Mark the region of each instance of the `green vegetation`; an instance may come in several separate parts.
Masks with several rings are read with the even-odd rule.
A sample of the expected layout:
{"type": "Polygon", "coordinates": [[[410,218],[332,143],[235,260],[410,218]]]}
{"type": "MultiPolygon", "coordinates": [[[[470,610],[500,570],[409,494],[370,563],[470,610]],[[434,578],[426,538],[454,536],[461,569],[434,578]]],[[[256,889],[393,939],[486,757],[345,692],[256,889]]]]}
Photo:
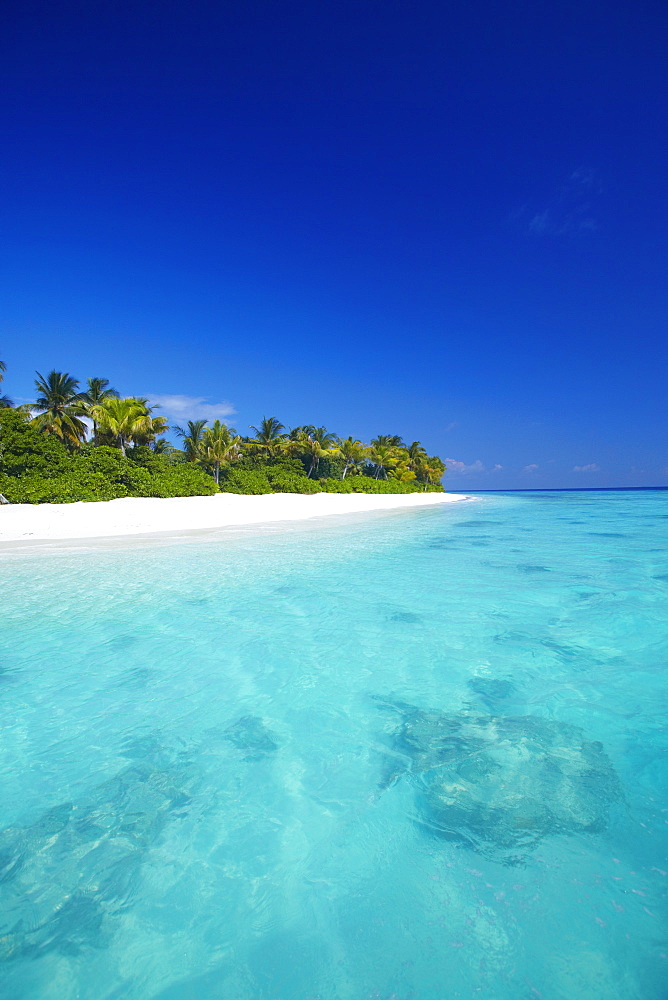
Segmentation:
{"type": "Polygon", "coordinates": [[[12,503],[57,503],[106,500],[129,496],[160,497],[207,495],[218,492],[215,482],[204,470],[183,461],[172,462],[170,455],[157,454],[149,447],[136,445],[124,456],[119,448],[83,443],[74,451],[56,434],[44,433],[24,412],[4,407],[0,412],[0,491],[12,503]]]}
{"type": "MultiPolygon", "coordinates": [[[[45,376],[37,373],[35,402],[14,408],[8,396],[0,397],[0,491],[13,503],[53,503],[106,500],[127,496],[166,497],[215,494],[220,491],[240,494],[295,493],[405,493],[442,490],[441,480],[446,468],[438,457],[430,457],[418,441],[406,446],[399,436],[379,436],[367,445],[355,438],[340,439],[324,427],[305,425],[288,430],[274,417],[264,417],[253,437],[243,437],[222,422],[190,421],[185,428],[172,428],[182,440],[182,449],[174,448],[163,435],[170,429],[164,416],[157,415],[147,399],[140,397],[121,398],[106,379],[88,378],[86,390],[80,391],[78,381],[67,373],[53,371],[45,376]]],[[[0,361],[0,382],[6,369],[0,361]]]]}

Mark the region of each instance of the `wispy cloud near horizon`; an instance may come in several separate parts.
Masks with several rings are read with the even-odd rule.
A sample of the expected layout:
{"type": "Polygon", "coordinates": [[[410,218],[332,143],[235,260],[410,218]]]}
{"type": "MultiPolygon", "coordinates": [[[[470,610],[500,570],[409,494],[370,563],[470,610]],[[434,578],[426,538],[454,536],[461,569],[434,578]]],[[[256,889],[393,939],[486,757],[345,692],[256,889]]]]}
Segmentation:
{"type": "Polygon", "coordinates": [[[468,464],[462,461],[451,458],[445,458],[444,461],[448,472],[456,475],[487,474],[499,471],[503,469],[503,465],[495,464],[491,470],[479,459],[468,464]]]}
{"type": "Polygon", "coordinates": [[[575,465],[571,471],[580,473],[583,472],[598,472],[602,471],[600,467],[597,463],[591,463],[580,466],[575,465]]]}
{"type": "Polygon", "coordinates": [[[475,460],[472,464],[467,464],[461,461],[450,458],[444,459],[446,469],[450,472],[465,475],[473,473],[478,473],[486,471],[485,467],[481,460],[475,460]]]}
{"type": "Polygon", "coordinates": [[[178,421],[183,421],[204,419],[208,421],[217,419],[222,421],[236,413],[233,404],[227,401],[209,402],[206,397],[198,397],[179,394],[153,394],[149,395],[150,403],[161,409],[169,418],[178,421]]]}

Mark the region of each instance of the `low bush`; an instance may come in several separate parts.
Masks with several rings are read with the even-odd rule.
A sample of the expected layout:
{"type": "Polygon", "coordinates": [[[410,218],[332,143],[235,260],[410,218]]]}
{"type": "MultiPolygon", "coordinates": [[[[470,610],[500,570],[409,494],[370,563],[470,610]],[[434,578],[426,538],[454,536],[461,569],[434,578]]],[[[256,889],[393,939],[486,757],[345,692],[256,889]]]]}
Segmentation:
{"type": "Polygon", "coordinates": [[[425,484],[417,481],[403,482],[391,479],[385,480],[380,479],[376,480],[367,476],[358,475],[347,477],[342,484],[350,483],[353,492],[373,494],[403,494],[423,492],[443,492],[443,485],[425,484]]]}
{"type": "Polygon", "coordinates": [[[338,479],[322,479],[318,485],[318,490],[322,492],[344,494],[350,494],[355,492],[354,486],[349,479],[342,480],[338,479]]]}
{"type": "Polygon", "coordinates": [[[127,490],[119,484],[112,482],[102,474],[93,472],[88,474],[66,473],[51,478],[31,475],[16,477],[0,475],[0,490],[11,503],[37,504],[44,503],[68,503],[80,501],[100,501],[109,500],[128,495],[127,490]]]}
{"type": "Polygon", "coordinates": [[[303,474],[296,473],[280,468],[275,469],[267,469],[266,473],[272,492],[306,494],[320,492],[321,487],[319,482],[308,478],[303,474]]]}
{"type": "Polygon", "coordinates": [[[220,488],[223,492],[239,494],[256,495],[268,494],[273,492],[265,471],[253,471],[235,468],[229,468],[225,473],[220,488]]]}
{"type": "Polygon", "coordinates": [[[221,491],[212,477],[192,463],[182,463],[164,469],[151,475],[149,484],[150,492],[144,495],[156,497],[176,497],[213,495],[221,491]]]}
{"type": "Polygon", "coordinates": [[[28,414],[9,408],[0,408],[0,474],[15,476],[34,474],[44,476],[58,475],[68,470],[71,460],[71,454],[62,442],[54,437],[42,433],[29,423],[28,414]]]}
{"type": "MultiPolygon", "coordinates": [[[[96,455],[93,462],[85,455],[71,457],[71,470],[51,477],[31,474],[17,477],[0,474],[0,490],[11,503],[59,503],[104,501],[124,497],[174,497],[215,494],[219,491],[212,477],[196,466],[184,464],[163,467],[154,474],[126,459],[118,452],[118,461],[115,455],[96,455]]],[[[114,449],[98,448],[98,452],[114,452],[114,449]]]]}
{"type": "MultiPolygon", "coordinates": [[[[403,483],[395,480],[378,480],[365,476],[349,476],[345,480],[331,479],[315,480],[279,469],[273,470],[269,468],[255,471],[241,470],[235,466],[227,470],[220,486],[222,492],[253,495],[275,493],[313,494],[322,492],[344,494],[358,493],[375,494],[404,494],[425,492],[425,484],[414,482],[403,483]]],[[[428,485],[426,492],[442,492],[442,486],[428,485]]]]}

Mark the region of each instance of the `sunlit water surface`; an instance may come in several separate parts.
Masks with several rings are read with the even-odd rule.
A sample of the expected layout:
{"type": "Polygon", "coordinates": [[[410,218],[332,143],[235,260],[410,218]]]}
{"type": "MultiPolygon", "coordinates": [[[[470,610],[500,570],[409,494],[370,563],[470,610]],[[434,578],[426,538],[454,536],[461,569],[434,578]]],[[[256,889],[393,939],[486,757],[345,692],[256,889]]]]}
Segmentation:
{"type": "Polygon", "coordinates": [[[667,492],[501,494],[446,507],[244,532],[155,541],[5,551],[2,555],[0,882],[0,958],[4,998],[46,1000],[433,1000],[482,996],[499,1000],[658,1000],[668,995],[667,914],[666,680],[668,600],[668,496],[667,492]]]}

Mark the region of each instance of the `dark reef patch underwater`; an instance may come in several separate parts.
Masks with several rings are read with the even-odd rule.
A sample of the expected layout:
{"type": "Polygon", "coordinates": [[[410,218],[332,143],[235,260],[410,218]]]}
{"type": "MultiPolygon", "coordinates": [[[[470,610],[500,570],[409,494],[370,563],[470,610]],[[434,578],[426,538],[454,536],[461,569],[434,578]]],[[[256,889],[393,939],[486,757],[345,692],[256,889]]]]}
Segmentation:
{"type": "Polygon", "coordinates": [[[266,726],[262,720],[255,716],[245,716],[225,729],[225,738],[244,754],[243,760],[250,761],[265,757],[276,752],[278,744],[274,735],[266,726]]]}
{"type": "Polygon", "coordinates": [[[491,860],[509,864],[523,863],[528,853],[547,836],[602,831],[606,827],[610,805],[623,799],[618,777],[600,742],[588,740],[583,731],[576,726],[532,716],[481,716],[470,714],[451,715],[386,701],[385,705],[400,712],[402,721],[391,733],[392,765],[382,785],[387,788],[406,775],[415,785],[422,822],[431,832],[470,847],[491,860]]]}
{"type": "Polygon", "coordinates": [[[184,815],[199,777],[192,752],[163,748],[157,739],[131,740],[124,754],[135,761],[93,789],[84,802],[66,802],[47,811],[29,826],[0,829],[0,903],[4,924],[0,937],[0,962],[21,958],[36,959],[51,951],[74,956],[89,948],[106,947],[113,919],[130,906],[143,863],[168,823],[184,815]]]}

